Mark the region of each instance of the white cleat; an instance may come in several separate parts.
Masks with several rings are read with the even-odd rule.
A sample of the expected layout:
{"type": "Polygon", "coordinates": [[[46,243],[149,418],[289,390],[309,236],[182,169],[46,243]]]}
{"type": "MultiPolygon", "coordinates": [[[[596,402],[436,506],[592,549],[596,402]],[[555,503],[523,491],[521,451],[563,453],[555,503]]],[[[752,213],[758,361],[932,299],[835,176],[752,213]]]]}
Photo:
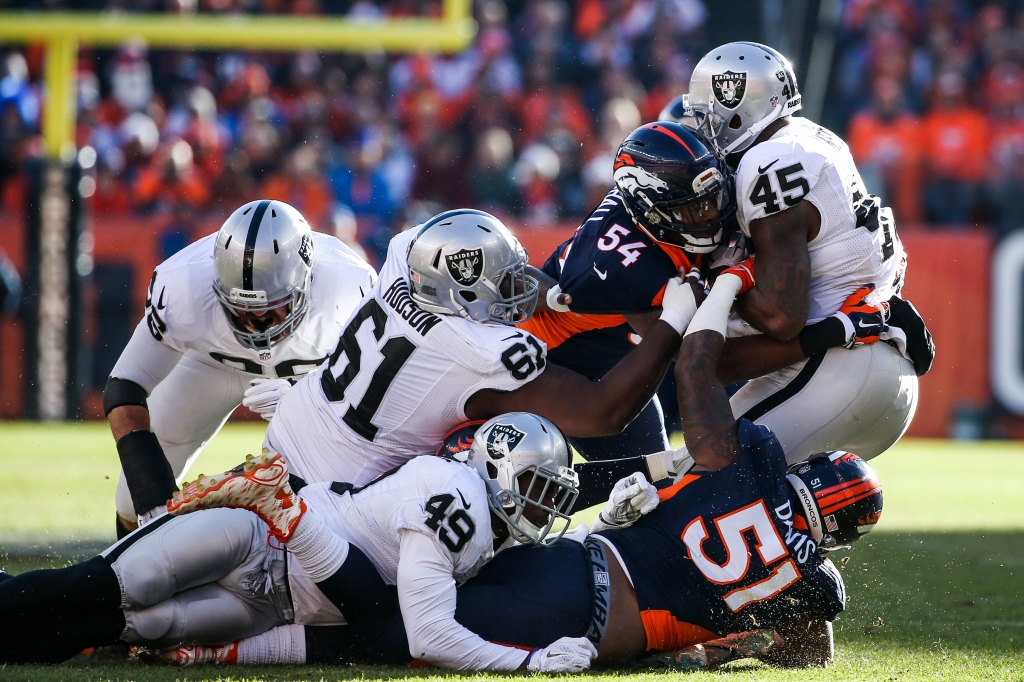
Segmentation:
{"type": "Polygon", "coordinates": [[[182,489],[174,494],[167,507],[169,513],[179,515],[203,509],[220,508],[244,508],[256,514],[270,527],[270,534],[283,544],[290,538],[306,508],[304,502],[292,491],[288,482],[289,475],[286,463],[279,453],[266,452],[258,457],[248,455],[244,463],[222,474],[209,477],[202,475],[195,481],[185,484],[182,489]]]}

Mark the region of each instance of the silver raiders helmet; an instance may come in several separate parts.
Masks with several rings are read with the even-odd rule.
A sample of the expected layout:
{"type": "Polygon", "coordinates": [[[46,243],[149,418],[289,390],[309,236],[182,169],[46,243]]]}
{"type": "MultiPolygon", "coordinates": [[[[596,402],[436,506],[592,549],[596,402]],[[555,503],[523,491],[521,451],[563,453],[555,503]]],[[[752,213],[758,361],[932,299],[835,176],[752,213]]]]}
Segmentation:
{"type": "Polygon", "coordinates": [[[513,326],[530,318],[536,306],[539,289],[537,279],[526,274],[527,252],[502,222],[486,212],[470,209],[456,209],[439,214],[417,228],[407,254],[412,297],[422,309],[439,314],[454,314],[478,322],[495,322],[513,326]]]}
{"type": "Polygon", "coordinates": [[[233,334],[242,346],[253,349],[268,349],[288,337],[302,321],[310,305],[309,290],[314,262],[314,253],[310,227],[300,213],[288,204],[273,200],[259,200],[245,204],[233,212],[223,224],[217,236],[214,257],[217,273],[213,288],[227,315],[233,334]]]}
{"type": "Polygon", "coordinates": [[[732,42],[714,49],[702,58],[692,73],[688,95],[684,96],[688,112],[695,120],[699,131],[712,140],[723,154],[738,153],[748,148],[765,128],[777,119],[793,114],[801,109],[801,100],[792,66],[787,58],[773,48],[755,42],[732,42]]]}
{"type": "Polygon", "coordinates": [[[456,448],[443,455],[464,463],[476,470],[484,480],[491,509],[507,524],[511,536],[520,543],[545,545],[555,543],[569,527],[571,510],[578,493],[578,478],[572,467],[572,454],[561,431],[548,419],[529,413],[517,412],[497,416],[479,426],[468,448],[456,448]]]}

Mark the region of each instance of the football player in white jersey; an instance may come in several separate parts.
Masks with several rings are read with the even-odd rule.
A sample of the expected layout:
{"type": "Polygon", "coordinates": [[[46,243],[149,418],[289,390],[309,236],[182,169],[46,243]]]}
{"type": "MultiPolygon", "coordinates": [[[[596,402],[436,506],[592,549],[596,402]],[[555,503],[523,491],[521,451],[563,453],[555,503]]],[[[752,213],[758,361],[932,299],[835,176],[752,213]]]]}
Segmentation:
{"type": "MultiPolygon", "coordinates": [[[[94,559],[68,568],[28,572],[0,584],[0,663],[59,662],[87,647],[125,642],[163,650],[197,642],[228,643],[286,624],[311,625],[348,624],[365,639],[373,639],[374,610],[390,611],[393,595],[380,581],[395,585],[412,655],[440,666],[460,669],[574,671],[587,668],[597,652],[586,638],[565,638],[534,652],[488,642],[461,626],[454,618],[456,584],[473,576],[494,554],[495,549],[512,541],[538,545],[554,543],[566,529],[577,486],[565,440],[553,424],[531,414],[502,415],[483,425],[465,463],[432,456],[416,458],[363,488],[341,483],[308,485],[297,494],[289,487],[287,467],[279,454],[264,454],[222,475],[187,484],[169,503],[170,512],[126,537],[94,559]],[[267,532],[288,549],[267,542],[267,532]]],[[[241,651],[243,661],[260,652],[241,651]]]]}
{"type": "Polygon", "coordinates": [[[935,347],[920,349],[928,332],[913,339],[909,354],[907,334],[900,327],[878,324],[869,329],[854,329],[851,321],[869,323],[838,312],[841,307],[868,312],[892,308],[893,316],[914,318],[908,328],[921,321],[913,307],[899,297],[908,263],[890,211],[868,193],[846,144],[830,131],[806,119],[793,116],[802,105],[791,63],[774,49],[756,43],[740,42],[720,46],[706,55],[695,68],[686,101],[699,130],[709,137],[735,168],[738,225],[757,250],[746,286],[735,307],[739,316],[730,327],[730,336],[761,334],[778,341],[773,348],[765,338],[756,346],[764,364],[784,368],[749,382],[731,398],[735,414],[772,428],[792,463],[817,452],[840,448],[855,451],[867,460],[889,448],[907,429],[917,406],[918,374],[927,371],[935,347]],[[853,343],[870,341],[849,350],[837,346],[833,337],[853,343]],[[869,343],[879,337],[892,343],[869,343]],[[856,291],[858,301],[847,300],[856,291]]]}
{"type": "Polygon", "coordinates": [[[269,417],[278,393],[322,362],[333,349],[345,320],[375,281],[375,271],[336,238],[313,232],[299,212],[281,201],[261,200],[245,204],[230,215],[218,232],[199,239],[157,267],[150,282],[145,315],[112,371],[104,393],[104,409],[116,442],[123,469],[116,496],[119,537],[161,510],[190,464],[241,402],[269,417]]]}
{"type": "Polygon", "coordinates": [[[695,289],[677,277],[668,281],[660,320],[653,323],[639,346],[597,382],[546,361],[546,345],[531,334],[511,326],[528,318],[537,302],[538,282],[525,273],[527,253],[502,222],[482,211],[460,209],[443,213],[393,238],[377,283],[354,312],[329,360],[285,394],[268,429],[265,447],[284,456],[292,472],[307,482],[343,480],[360,486],[416,455],[434,452],[446,433],[462,422],[487,419],[499,414],[526,410],[549,418],[568,436],[603,436],[619,433],[649,402],[679,344],[682,332],[696,308],[695,289]]]}

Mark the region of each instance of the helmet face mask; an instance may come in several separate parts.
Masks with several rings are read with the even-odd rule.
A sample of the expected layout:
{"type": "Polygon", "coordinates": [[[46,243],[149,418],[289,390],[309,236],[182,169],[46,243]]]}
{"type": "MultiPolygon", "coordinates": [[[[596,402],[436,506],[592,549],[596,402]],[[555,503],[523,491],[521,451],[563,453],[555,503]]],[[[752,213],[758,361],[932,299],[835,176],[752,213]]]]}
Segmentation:
{"type": "Polygon", "coordinates": [[[808,460],[794,464],[788,468],[787,478],[807,521],[812,538],[825,551],[852,543],[871,531],[881,516],[883,499],[881,485],[873,469],[857,455],[842,451],[831,451],[812,455],[808,460]]]}
{"type": "Polygon", "coordinates": [[[407,254],[409,269],[411,296],[422,309],[439,314],[456,315],[475,321],[514,325],[528,320],[535,309],[539,293],[539,282],[526,273],[528,254],[504,224],[492,215],[472,209],[458,209],[435,216],[419,227],[407,254]]]}
{"type": "Polygon", "coordinates": [[[558,466],[556,471],[547,466],[532,464],[516,470],[513,476],[514,486],[498,490],[493,497],[492,509],[506,522],[511,536],[519,543],[548,545],[558,540],[567,530],[571,521],[569,513],[578,494],[578,480],[574,471],[567,466],[558,466]]]}
{"type": "Polygon", "coordinates": [[[578,493],[578,478],[571,466],[571,453],[563,435],[550,420],[528,413],[510,413],[493,418],[480,426],[476,423],[465,424],[450,433],[439,451],[439,455],[464,463],[476,470],[484,481],[492,513],[504,522],[511,537],[520,543],[546,545],[556,542],[567,530],[571,521],[570,513],[578,493]]]}
{"type": "Polygon", "coordinates": [[[732,177],[724,161],[717,156],[711,143],[701,135],[679,124],[671,122],[658,122],[643,126],[632,132],[620,146],[613,169],[616,185],[623,197],[624,205],[636,224],[655,240],[677,246],[692,253],[708,253],[714,250],[732,226],[736,208],[732,177]]]}
{"type": "Polygon", "coordinates": [[[226,220],[217,236],[214,257],[218,277],[213,283],[213,290],[225,312],[229,326],[237,341],[244,347],[256,350],[268,350],[291,335],[305,318],[310,302],[309,292],[314,256],[311,230],[299,212],[283,202],[264,200],[247,203],[238,209],[226,220]]]}

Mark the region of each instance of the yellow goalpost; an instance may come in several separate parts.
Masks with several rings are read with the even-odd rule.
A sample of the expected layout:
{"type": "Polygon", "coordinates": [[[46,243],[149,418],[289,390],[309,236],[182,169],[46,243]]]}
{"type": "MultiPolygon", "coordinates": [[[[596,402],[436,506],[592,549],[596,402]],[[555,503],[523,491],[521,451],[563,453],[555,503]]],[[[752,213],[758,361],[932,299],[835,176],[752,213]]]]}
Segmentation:
{"type": "Polygon", "coordinates": [[[312,17],[235,15],[179,15],[71,12],[0,12],[0,43],[44,43],[46,47],[44,82],[47,91],[42,128],[47,156],[55,160],[74,152],[73,131],[75,119],[75,76],[79,43],[100,46],[116,46],[135,38],[144,40],[149,47],[161,47],[291,51],[305,50],[366,52],[381,51],[405,53],[420,52],[455,53],[467,48],[476,33],[476,25],[471,16],[470,0],[443,0],[443,13],[440,19],[413,18],[378,20],[362,20],[317,16],[312,17]]]}
{"type": "Polygon", "coordinates": [[[80,414],[80,369],[77,350],[80,339],[81,286],[74,266],[81,247],[81,234],[86,230],[77,196],[74,131],[76,116],[76,75],[79,43],[110,48],[138,38],[151,47],[238,50],[456,53],[469,46],[477,30],[471,15],[471,0],[444,0],[440,19],[411,18],[379,20],[360,20],[323,16],[172,15],[115,13],[0,11],[0,44],[41,43],[45,45],[44,76],[45,94],[42,127],[46,160],[32,165],[29,185],[33,198],[26,210],[26,251],[29,264],[26,281],[36,292],[27,305],[26,356],[35,359],[25,370],[25,413],[29,418],[49,420],[70,419],[80,414]]]}

